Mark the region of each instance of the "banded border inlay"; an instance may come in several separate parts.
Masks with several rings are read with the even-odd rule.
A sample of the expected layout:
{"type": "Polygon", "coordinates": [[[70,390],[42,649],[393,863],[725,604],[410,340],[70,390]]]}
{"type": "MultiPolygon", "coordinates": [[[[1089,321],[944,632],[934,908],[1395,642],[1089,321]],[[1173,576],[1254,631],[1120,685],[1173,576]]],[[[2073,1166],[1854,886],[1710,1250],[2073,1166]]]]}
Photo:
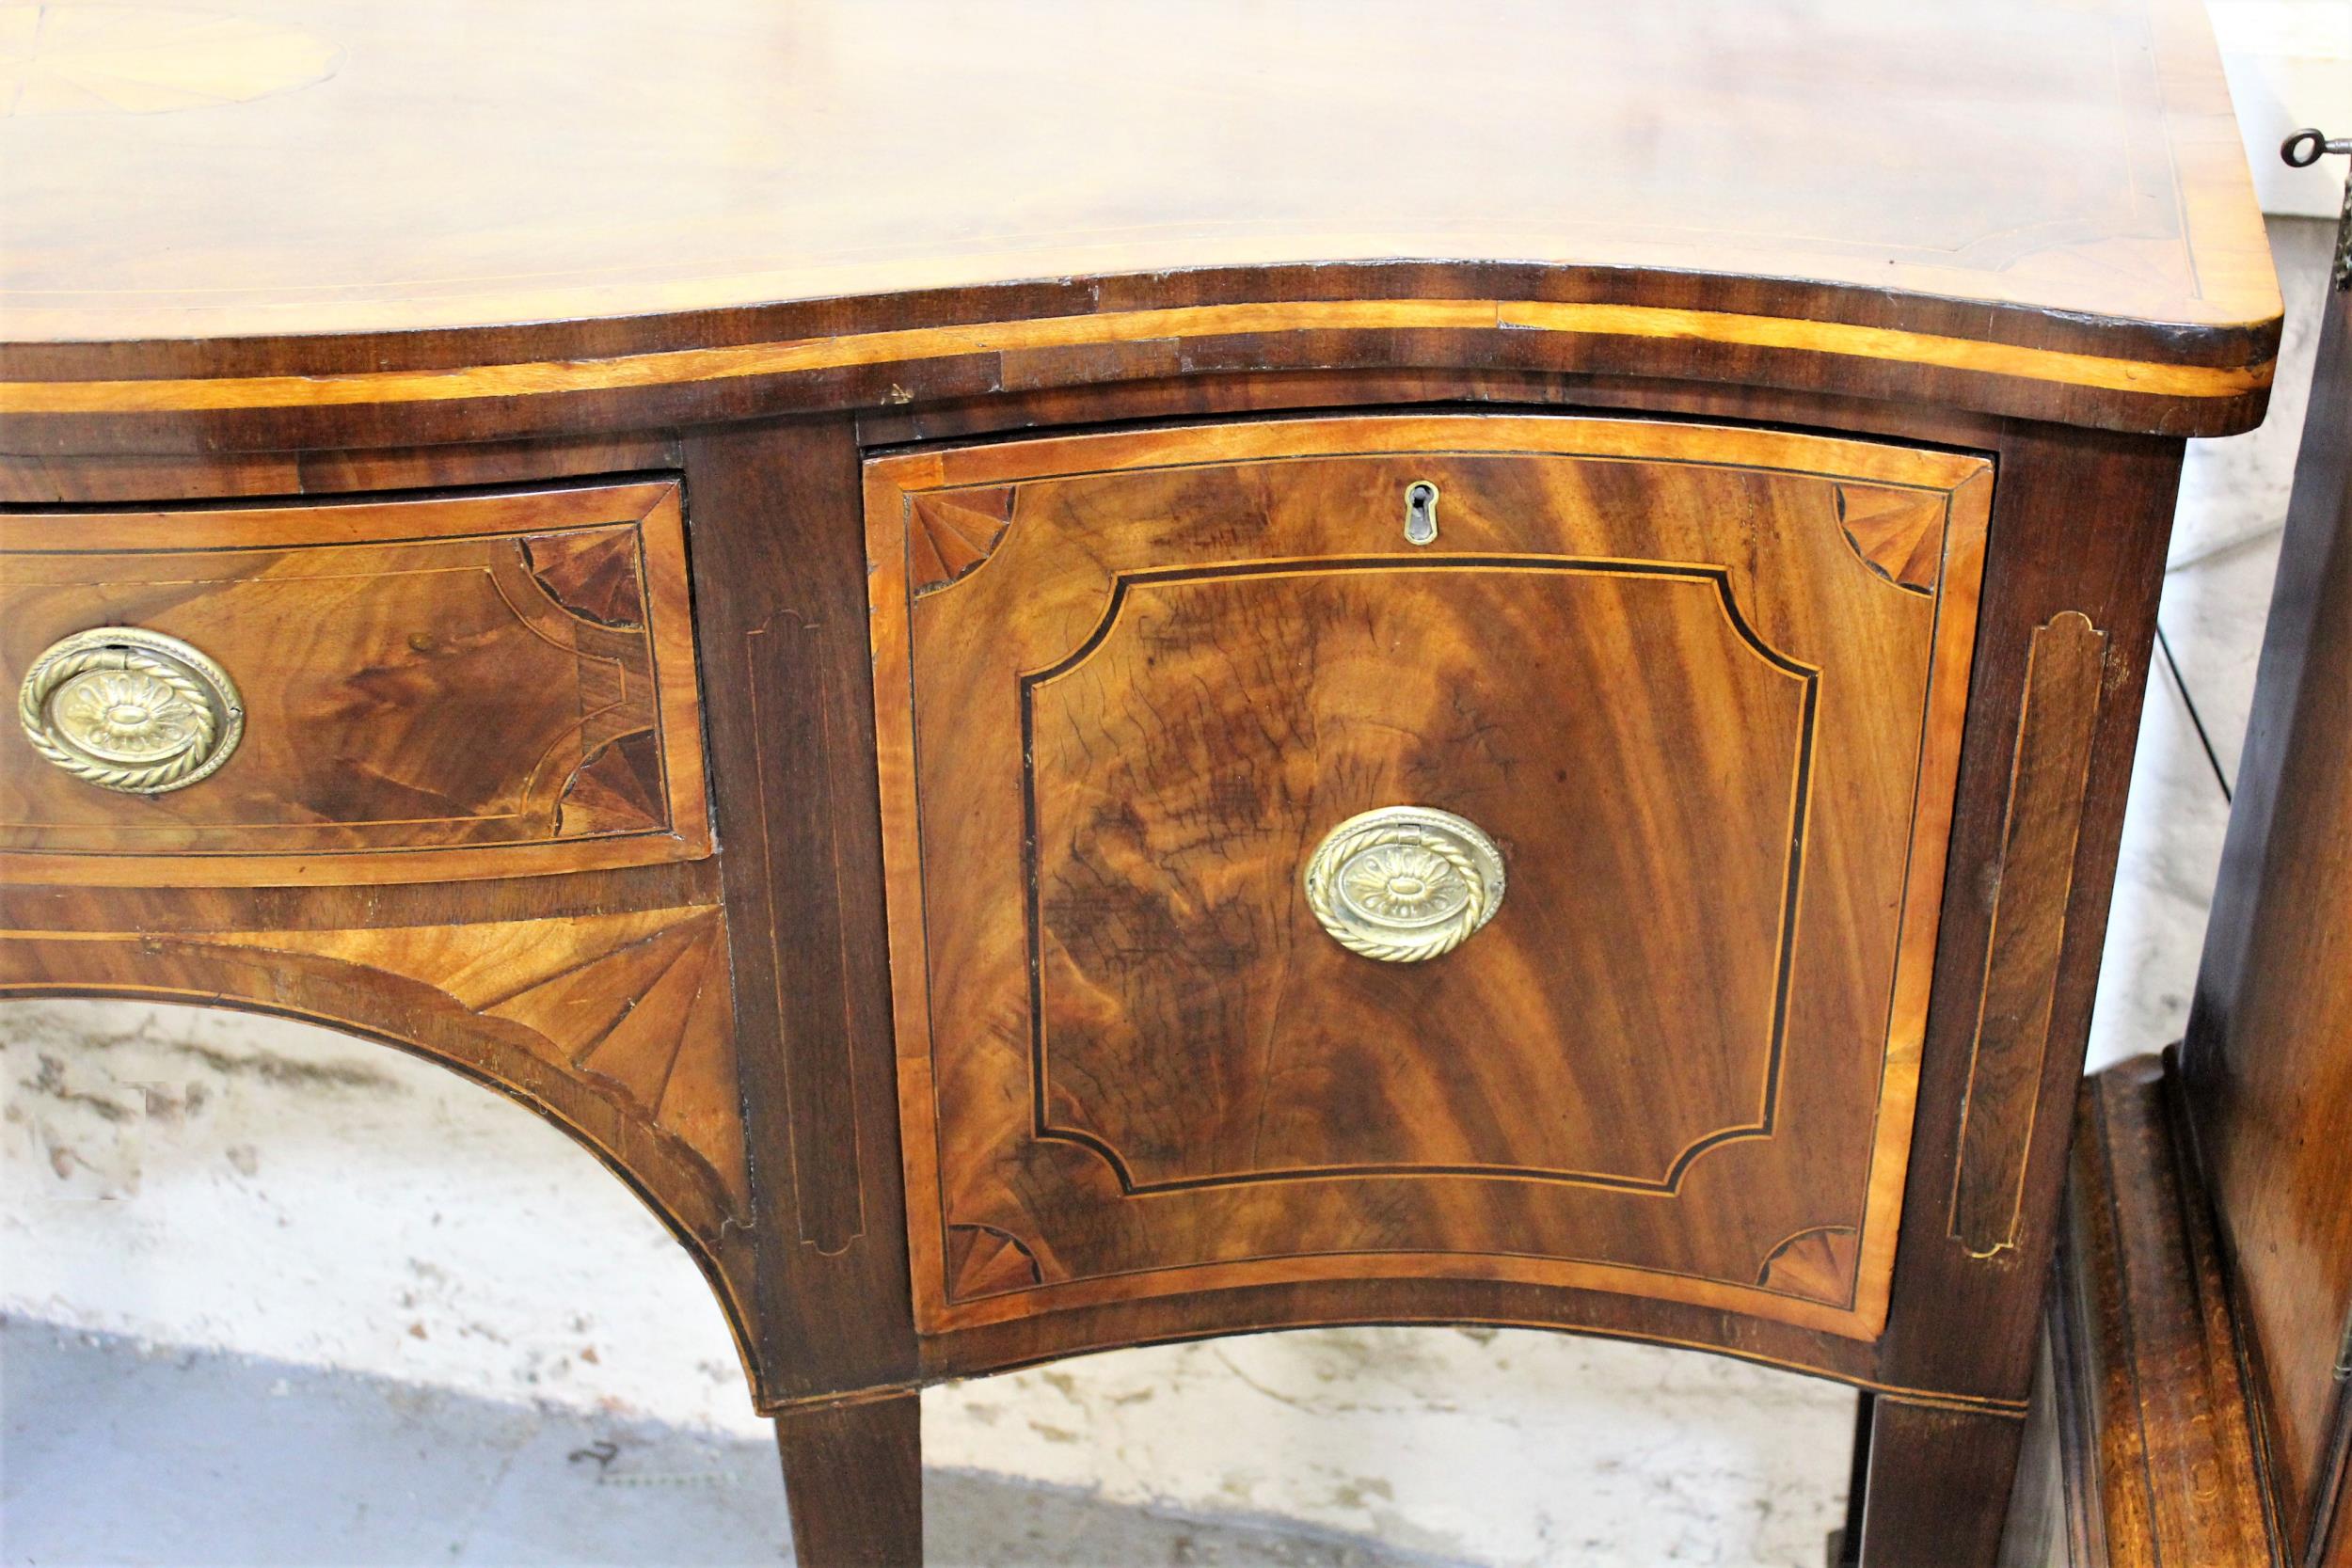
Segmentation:
{"type": "Polygon", "coordinates": [[[2273,364],[2224,367],[2168,364],[1831,322],[1673,308],[1580,302],[1430,299],[1239,304],[1186,307],[847,334],[755,344],[650,352],[604,358],[520,362],[439,370],[369,371],[327,374],[0,382],[0,414],[99,414],[421,403],[620,390],[1005,353],[1230,335],[1342,331],[1479,330],[1704,341],[1894,362],[2161,397],[2226,399],[2260,392],[2272,383],[2273,364]]]}
{"type": "Polygon", "coordinates": [[[1275,561],[1149,570],[1118,575],[1101,620],[1077,647],[1052,667],[1020,677],[1024,879],[1027,919],[1032,1132],[1035,1138],[1083,1147],[1106,1163],[1126,1196],[1271,1182],[1406,1175],[1516,1179],[1673,1196],[1695,1160],[1709,1150],[1740,1140],[1772,1136],[1777,1111],[1815,747],[1820,671],[1772,648],[1740,613],[1724,566],[1702,563],[1482,554],[1478,555],[1360,557],[1314,562],[1275,561]],[[1359,1164],[1232,1173],[1159,1181],[1138,1181],[1116,1148],[1092,1132],[1052,1124],[1047,1105],[1048,1059],[1044,1027],[1039,823],[1034,764],[1034,695],[1038,688],[1076,668],[1104,641],[1116,626],[1132,587],[1277,576],[1314,576],[1368,571],[1440,571],[1464,569],[1545,571],[1581,575],[1645,578],[1712,585],[1734,633],[1757,657],[1802,683],[1800,725],[1791,788],[1789,847],[1784,882],[1770,1041],[1757,1118],[1708,1133],[1683,1148],[1660,1178],[1496,1164],[1359,1164]]]}

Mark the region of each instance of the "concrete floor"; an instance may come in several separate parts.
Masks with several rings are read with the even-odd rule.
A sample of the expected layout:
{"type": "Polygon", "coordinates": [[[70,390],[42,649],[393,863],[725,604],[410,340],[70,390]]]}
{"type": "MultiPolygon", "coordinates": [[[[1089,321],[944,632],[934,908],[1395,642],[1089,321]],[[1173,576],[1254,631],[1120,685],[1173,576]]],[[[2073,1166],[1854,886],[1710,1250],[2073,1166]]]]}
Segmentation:
{"type": "MultiPolygon", "coordinates": [[[[167,1563],[182,1568],[329,1568],[439,1563],[473,1568],[598,1564],[710,1568],[792,1562],[783,1488],[772,1446],[702,1431],[594,1417],[569,1407],[505,1403],[399,1382],[229,1354],[153,1347],[22,1318],[0,1319],[0,1562],[13,1568],[167,1563]]],[[[1443,1560],[1270,1520],[1190,1517],[966,1472],[932,1471],[926,1476],[927,1547],[933,1563],[1048,1568],[1279,1565],[1282,1568],[1440,1568],[1443,1560]]]]}

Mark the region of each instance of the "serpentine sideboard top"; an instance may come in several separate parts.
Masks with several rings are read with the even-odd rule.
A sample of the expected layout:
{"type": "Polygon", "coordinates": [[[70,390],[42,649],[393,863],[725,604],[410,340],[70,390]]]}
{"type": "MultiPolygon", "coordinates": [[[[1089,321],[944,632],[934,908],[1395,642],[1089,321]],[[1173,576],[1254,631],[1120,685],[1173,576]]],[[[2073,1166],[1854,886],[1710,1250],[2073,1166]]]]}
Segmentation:
{"type": "Polygon", "coordinates": [[[0,408],[14,450],[165,441],[282,442],[332,408],[406,406],[409,437],[456,417],[519,433],[549,423],[522,400],[562,394],[577,423],[937,395],[1216,368],[1477,360],[1551,370],[1683,372],[2175,434],[2220,434],[2258,416],[2276,347],[2280,304],[2211,40],[2193,0],[2047,6],[1459,4],[1011,3],[517,3],[481,7],[255,0],[223,9],[0,4],[0,408]]]}

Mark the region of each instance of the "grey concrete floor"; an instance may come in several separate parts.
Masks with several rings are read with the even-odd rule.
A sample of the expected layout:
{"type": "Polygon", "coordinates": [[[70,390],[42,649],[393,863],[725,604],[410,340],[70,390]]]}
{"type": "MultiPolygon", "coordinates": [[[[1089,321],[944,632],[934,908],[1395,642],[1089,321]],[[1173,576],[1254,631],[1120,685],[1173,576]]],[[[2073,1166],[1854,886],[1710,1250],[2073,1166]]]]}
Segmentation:
{"type": "MultiPolygon", "coordinates": [[[[781,1481],[771,1445],[556,1408],[523,1406],[240,1356],[152,1347],[24,1319],[0,1319],[0,1557],[8,1568],[112,1564],[282,1568],[445,1564],[474,1568],[596,1564],[769,1565],[792,1562],[781,1481]]],[[[1078,1494],[968,1473],[932,1471],[926,1475],[927,1545],[933,1563],[1073,1568],[1442,1568],[1432,1559],[1258,1519],[1193,1517],[1111,1504],[1078,1494]]]]}

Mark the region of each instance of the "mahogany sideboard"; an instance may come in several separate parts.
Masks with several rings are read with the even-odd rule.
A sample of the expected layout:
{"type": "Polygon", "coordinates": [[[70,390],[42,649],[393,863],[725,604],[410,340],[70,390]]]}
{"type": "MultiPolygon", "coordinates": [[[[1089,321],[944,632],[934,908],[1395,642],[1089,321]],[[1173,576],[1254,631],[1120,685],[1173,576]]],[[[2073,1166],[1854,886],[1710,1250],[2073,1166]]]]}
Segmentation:
{"type": "Polygon", "coordinates": [[[919,1386],[1112,1345],[1339,1322],[1512,1323],[1699,1347],[1862,1388],[1857,1552],[1880,1567],[1993,1561],[2019,1443],[2183,439],[2247,429],[2265,404],[2280,305],[2217,58],[2195,0],[1772,8],[1184,4],[498,6],[454,23],[351,0],[260,0],[225,10],[0,7],[0,672],[20,703],[0,741],[0,990],[187,1001],[320,1021],[445,1063],[567,1129],[645,1199],[707,1272],[780,1440],[803,1561],[905,1564],[920,1558],[919,1386]]]}

